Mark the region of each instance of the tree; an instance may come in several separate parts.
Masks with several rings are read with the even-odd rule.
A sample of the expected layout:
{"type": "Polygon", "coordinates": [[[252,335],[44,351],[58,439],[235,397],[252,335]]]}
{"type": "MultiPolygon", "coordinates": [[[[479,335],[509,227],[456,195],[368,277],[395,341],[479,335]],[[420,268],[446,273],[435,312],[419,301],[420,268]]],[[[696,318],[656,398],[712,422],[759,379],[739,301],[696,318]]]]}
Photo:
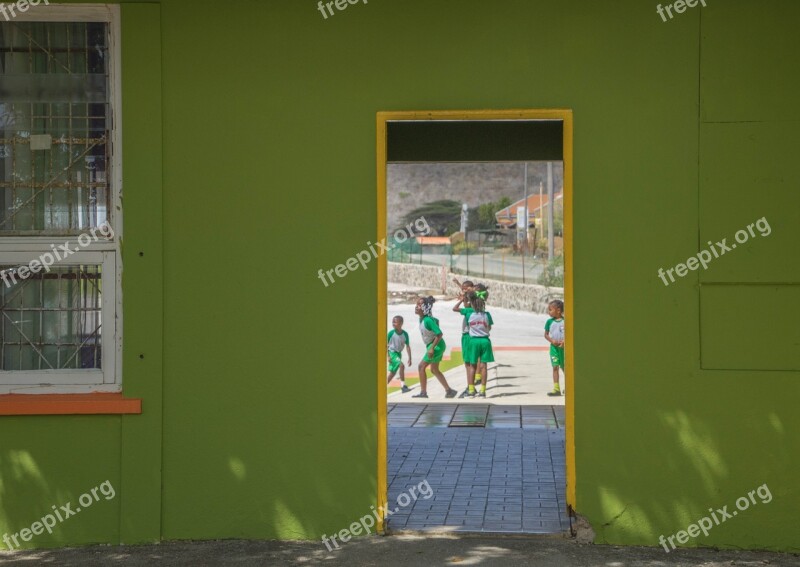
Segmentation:
{"type": "Polygon", "coordinates": [[[461,209],[461,204],[456,201],[450,200],[440,200],[427,203],[413,210],[404,216],[402,220],[404,224],[412,224],[418,219],[424,217],[431,229],[433,235],[449,235],[459,231],[460,227],[461,209]]]}
{"type": "Polygon", "coordinates": [[[564,275],[563,256],[558,256],[548,261],[538,279],[538,283],[547,287],[564,287],[564,275]]]}
{"type": "Polygon", "coordinates": [[[495,214],[499,211],[511,205],[511,200],[507,197],[503,197],[495,202],[490,202],[480,205],[475,209],[477,214],[470,216],[470,229],[493,229],[496,225],[496,218],[495,214]]]}

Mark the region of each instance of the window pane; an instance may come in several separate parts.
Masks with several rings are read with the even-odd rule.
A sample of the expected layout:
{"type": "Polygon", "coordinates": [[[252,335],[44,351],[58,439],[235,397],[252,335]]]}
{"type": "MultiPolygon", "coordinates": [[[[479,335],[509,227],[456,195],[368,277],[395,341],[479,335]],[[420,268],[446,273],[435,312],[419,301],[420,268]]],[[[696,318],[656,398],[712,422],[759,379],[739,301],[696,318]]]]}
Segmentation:
{"type": "Polygon", "coordinates": [[[110,130],[108,24],[96,22],[0,22],[0,235],[27,235],[77,234],[106,221],[109,213],[110,188],[107,180],[110,130]]]}
{"type": "Polygon", "coordinates": [[[101,265],[84,265],[49,269],[49,273],[30,274],[25,280],[20,280],[16,272],[17,266],[0,266],[9,285],[0,284],[0,356],[1,370],[94,369],[101,369],[101,265]]]}

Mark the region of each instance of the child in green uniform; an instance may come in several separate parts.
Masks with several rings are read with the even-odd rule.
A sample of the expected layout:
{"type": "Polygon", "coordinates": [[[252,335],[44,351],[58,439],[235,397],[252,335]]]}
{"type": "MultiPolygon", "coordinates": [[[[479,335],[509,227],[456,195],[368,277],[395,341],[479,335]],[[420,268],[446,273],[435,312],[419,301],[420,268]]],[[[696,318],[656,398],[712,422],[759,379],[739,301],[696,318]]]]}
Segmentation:
{"type": "Polygon", "coordinates": [[[468,313],[472,312],[466,295],[474,290],[474,283],[468,280],[462,284],[456,279],[454,279],[455,283],[461,288],[457,303],[453,306],[453,311],[459,313],[464,316],[462,322],[462,336],[461,340],[462,354],[467,375],[468,377],[470,364],[467,360],[469,347],[469,340],[468,313]],[[463,308],[461,307],[463,303],[463,308]]]}
{"type": "MultiPolygon", "coordinates": [[[[467,390],[459,397],[474,397],[476,393],[474,381],[476,371],[481,363],[485,369],[486,363],[494,361],[492,346],[489,338],[493,320],[490,313],[486,312],[484,299],[475,290],[467,295],[471,306],[467,315],[470,336],[469,343],[468,361],[470,364],[467,378],[468,384],[467,390]]],[[[476,394],[481,397],[486,397],[486,380],[480,383],[481,390],[476,394]]]]}
{"type": "Polygon", "coordinates": [[[415,311],[420,320],[420,330],[424,344],[426,344],[426,353],[419,365],[419,374],[421,391],[413,398],[427,398],[427,367],[431,366],[431,371],[446,390],[446,398],[452,398],[458,393],[450,388],[444,376],[438,368],[446,348],[441,331],[438,325],[438,320],[432,317],[432,307],[435,299],[430,296],[418,300],[415,311]]]}
{"type": "Polygon", "coordinates": [[[551,362],[553,369],[553,377],[554,387],[552,391],[548,392],[548,396],[561,396],[562,394],[559,383],[559,368],[564,371],[564,352],[565,330],[565,323],[563,315],[564,305],[563,301],[559,300],[554,300],[549,303],[548,310],[550,317],[545,325],[545,337],[550,343],[550,352],[551,362]]]}
{"type": "MultiPolygon", "coordinates": [[[[485,305],[488,300],[488,287],[481,282],[473,287],[477,297],[483,300],[485,305]]],[[[475,380],[474,380],[476,387],[483,382],[482,377],[486,376],[487,370],[486,362],[482,361],[481,362],[476,369],[475,380]]]]}
{"type": "Polygon", "coordinates": [[[387,383],[391,382],[395,375],[399,371],[399,377],[402,384],[401,393],[405,393],[411,390],[405,385],[404,368],[402,360],[402,351],[405,346],[408,356],[408,366],[410,367],[412,362],[412,358],[408,333],[402,329],[403,321],[403,317],[399,316],[395,316],[392,321],[393,329],[389,331],[387,338],[389,371],[387,383]]]}

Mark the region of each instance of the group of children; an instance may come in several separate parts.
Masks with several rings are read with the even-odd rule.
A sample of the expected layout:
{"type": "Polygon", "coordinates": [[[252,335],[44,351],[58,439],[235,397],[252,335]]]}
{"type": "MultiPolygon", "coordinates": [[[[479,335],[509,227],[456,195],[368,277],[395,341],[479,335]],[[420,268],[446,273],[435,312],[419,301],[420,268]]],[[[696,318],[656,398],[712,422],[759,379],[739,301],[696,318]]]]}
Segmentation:
{"type": "MultiPolygon", "coordinates": [[[[452,310],[462,315],[462,352],[467,375],[467,386],[460,398],[486,397],[487,363],[494,361],[490,336],[493,320],[486,308],[488,289],[485,285],[466,281],[462,283],[454,279],[459,288],[458,300],[452,310]]],[[[418,299],[414,312],[419,318],[419,328],[427,351],[419,365],[420,392],[412,397],[417,398],[427,398],[427,370],[428,366],[446,392],[445,398],[453,398],[459,393],[451,387],[438,367],[447,348],[438,320],[432,316],[432,307],[436,300],[430,296],[418,299]]],[[[554,388],[547,396],[562,396],[559,384],[559,369],[564,370],[564,303],[558,299],[550,302],[548,310],[550,318],[545,325],[545,337],[550,343],[550,354],[553,371],[554,388]]],[[[393,329],[389,331],[387,339],[388,344],[389,382],[399,373],[403,393],[410,391],[405,382],[402,354],[404,347],[407,352],[409,368],[412,361],[409,336],[403,329],[403,317],[395,316],[392,321],[393,329]]]]}

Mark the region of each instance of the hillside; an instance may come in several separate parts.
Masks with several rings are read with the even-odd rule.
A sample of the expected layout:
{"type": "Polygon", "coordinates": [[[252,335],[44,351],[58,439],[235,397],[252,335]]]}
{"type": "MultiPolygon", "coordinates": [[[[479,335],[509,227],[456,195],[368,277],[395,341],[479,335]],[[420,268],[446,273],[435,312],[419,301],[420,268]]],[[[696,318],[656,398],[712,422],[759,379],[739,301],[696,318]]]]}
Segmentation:
{"type": "MultiPolygon", "coordinates": [[[[450,199],[465,203],[471,208],[490,201],[496,201],[506,196],[513,201],[524,198],[524,163],[476,163],[433,163],[389,164],[387,168],[387,187],[388,229],[392,231],[403,226],[400,221],[405,214],[430,201],[450,199]]],[[[540,181],[546,192],[547,174],[546,162],[528,162],[528,193],[538,192],[540,181]]],[[[563,162],[553,162],[554,191],[559,192],[563,186],[563,162]]]]}

